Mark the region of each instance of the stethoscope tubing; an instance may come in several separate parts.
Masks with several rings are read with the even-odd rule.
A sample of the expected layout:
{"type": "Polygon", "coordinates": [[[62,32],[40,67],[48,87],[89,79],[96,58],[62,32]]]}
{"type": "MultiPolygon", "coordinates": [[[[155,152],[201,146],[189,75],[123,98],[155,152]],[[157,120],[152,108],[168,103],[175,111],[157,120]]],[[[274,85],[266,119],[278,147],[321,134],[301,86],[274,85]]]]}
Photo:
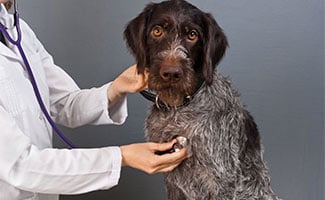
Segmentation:
{"type": "Polygon", "coordinates": [[[16,27],[17,35],[17,39],[15,40],[11,37],[7,31],[7,29],[1,22],[0,25],[0,30],[10,43],[14,44],[17,47],[29,76],[29,78],[33,87],[34,92],[41,109],[45,116],[47,120],[50,124],[53,129],[57,134],[66,144],[72,148],[76,148],[76,147],[64,134],[57,126],[50,116],[42,99],[40,92],[38,88],[37,83],[26,55],[21,44],[22,35],[21,32],[19,20],[19,15],[17,11],[16,10],[16,6],[15,4],[15,8],[14,19],[15,23],[14,26],[16,27]]]}

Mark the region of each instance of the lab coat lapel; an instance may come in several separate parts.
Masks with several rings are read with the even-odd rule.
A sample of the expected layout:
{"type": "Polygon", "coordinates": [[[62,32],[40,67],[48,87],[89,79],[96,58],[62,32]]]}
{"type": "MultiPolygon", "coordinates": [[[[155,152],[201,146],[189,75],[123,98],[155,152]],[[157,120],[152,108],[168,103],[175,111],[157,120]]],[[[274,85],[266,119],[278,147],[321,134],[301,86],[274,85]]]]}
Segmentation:
{"type": "Polygon", "coordinates": [[[5,45],[1,43],[0,44],[0,55],[3,56],[8,57],[12,59],[19,60],[19,61],[21,60],[20,57],[16,55],[14,51],[13,51],[5,45]]]}

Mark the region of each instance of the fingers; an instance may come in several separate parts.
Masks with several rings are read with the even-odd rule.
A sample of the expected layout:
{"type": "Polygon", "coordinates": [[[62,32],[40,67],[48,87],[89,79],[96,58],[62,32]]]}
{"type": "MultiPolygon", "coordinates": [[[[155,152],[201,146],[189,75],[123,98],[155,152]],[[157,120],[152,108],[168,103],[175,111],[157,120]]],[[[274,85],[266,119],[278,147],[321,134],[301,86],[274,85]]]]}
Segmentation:
{"type": "Polygon", "coordinates": [[[145,73],[138,74],[137,72],[137,78],[136,78],[138,83],[137,90],[136,88],[137,92],[144,90],[148,88],[148,82],[149,72],[147,68],[146,68],[144,72],[145,73]]]}
{"type": "Polygon", "coordinates": [[[145,70],[144,73],[138,73],[137,70],[137,64],[136,66],[135,64],[131,66],[126,70],[122,73],[124,80],[124,82],[126,93],[133,93],[141,91],[147,88],[148,86],[148,70],[145,70]]]}
{"type": "Polygon", "coordinates": [[[141,91],[148,88],[148,81],[149,71],[146,67],[143,73],[138,73],[137,69],[137,65],[135,64],[131,66],[129,68],[130,72],[131,71],[134,78],[133,78],[134,80],[137,84],[136,88],[136,92],[141,91]]]}
{"type": "Polygon", "coordinates": [[[147,143],[151,145],[151,148],[153,152],[161,152],[166,151],[172,149],[173,144],[177,142],[177,140],[175,139],[171,141],[166,143],[147,143]]]}
{"type": "Polygon", "coordinates": [[[187,158],[187,149],[185,148],[181,149],[180,151],[171,153],[167,153],[159,156],[157,157],[160,157],[160,162],[161,160],[162,165],[168,165],[180,163],[182,161],[187,158]]]}
{"type": "MultiPolygon", "coordinates": [[[[187,158],[187,150],[188,149],[184,148],[180,150],[181,151],[170,153],[166,153],[162,155],[156,155],[155,163],[151,166],[152,171],[149,172],[149,174],[151,174],[161,172],[167,172],[171,171],[177,167],[183,160],[187,158]]],[[[172,142],[159,144],[156,146],[155,151],[159,150],[160,151],[165,151],[171,149],[173,145],[176,141],[173,140],[172,142]]]]}
{"type": "Polygon", "coordinates": [[[149,74],[149,70],[146,68],[143,75],[143,88],[141,90],[149,89],[148,88],[148,84],[149,74]]]}
{"type": "Polygon", "coordinates": [[[157,151],[166,151],[171,149],[176,140],[166,143],[145,143],[126,145],[120,147],[122,156],[122,166],[129,166],[143,171],[149,174],[152,174],[162,172],[167,172],[172,170],[180,164],[187,156],[187,151],[185,148],[177,152],[172,153],[168,153],[161,155],[156,154],[157,151]]]}
{"type": "Polygon", "coordinates": [[[146,173],[152,174],[164,172],[169,172],[173,170],[182,163],[183,160],[187,158],[186,155],[186,149],[182,149],[181,151],[173,153],[161,155],[162,156],[158,156],[156,165],[151,167],[151,171],[150,171],[146,173]]]}

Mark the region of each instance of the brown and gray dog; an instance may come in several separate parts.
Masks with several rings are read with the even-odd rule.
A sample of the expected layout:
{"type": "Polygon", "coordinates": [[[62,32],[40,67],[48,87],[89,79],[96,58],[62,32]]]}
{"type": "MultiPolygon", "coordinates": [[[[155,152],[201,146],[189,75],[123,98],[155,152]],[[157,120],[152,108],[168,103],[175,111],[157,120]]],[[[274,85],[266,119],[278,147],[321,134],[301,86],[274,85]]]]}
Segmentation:
{"type": "Polygon", "coordinates": [[[215,71],[216,66],[223,57],[228,44],[225,34],[211,15],[203,12],[184,0],[172,0],[159,3],[151,3],[134,19],[128,24],[124,33],[127,44],[137,61],[138,72],[142,74],[147,67],[150,73],[148,81],[149,87],[155,94],[150,93],[149,96],[155,103],[146,121],[146,136],[149,141],[160,142],[166,142],[171,140],[177,135],[185,136],[189,140],[188,151],[192,155],[173,171],[165,174],[165,182],[167,187],[168,199],[173,200],[187,199],[192,200],[273,200],[277,198],[271,189],[267,168],[262,158],[262,151],[259,134],[254,120],[241,103],[237,92],[233,89],[229,80],[215,71]]]}

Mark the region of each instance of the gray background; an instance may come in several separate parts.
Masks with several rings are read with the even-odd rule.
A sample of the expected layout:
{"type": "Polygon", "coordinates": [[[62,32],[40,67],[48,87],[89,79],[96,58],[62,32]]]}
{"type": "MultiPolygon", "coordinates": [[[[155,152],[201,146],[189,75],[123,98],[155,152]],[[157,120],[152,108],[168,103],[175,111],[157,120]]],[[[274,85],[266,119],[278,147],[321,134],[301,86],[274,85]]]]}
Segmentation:
{"type": "MultiPolygon", "coordinates": [[[[272,185],[277,194],[284,199],[297,200],[324,200],[324,0],[318,0],[199,0],[191,0],[193,4],[214,15],[227,34],[230,44],[227,54],[219,67],[220,72],[232,78],[235,86],[242,95],[242,99],[255,118],[260,130],[265,149],[264,157],[270,169],[272,185]]],[[[93,1],[77,0],[27,0],[18,2],[21,14],[35,31],[50,53],[54,56],[56,63],[66,70],[82,88],[99,86],[111,80],[134,61],[126,49],[122,35],[125,24],[142,10],[147,0],[128,1],[124,0],[97,0],[93,1]]],[[[143,124],[149,103],[137,94],[131,94],[129,98],[129,117],[124,126],[87,126],[75,129],[63,129],[79,147],[96,147],[125,144],[144,141],[143,124]]],[[[108,199],[123,200],[127,199],[158,200],[166,199],[161,175],[150,175],[128,168],[123,168],[119,185],[108,191],[102,191],[76,196],[62,196],[61,200],[68,199],[108,199]]],[[[62,142],[55,138],[56,147],[63,147],[62,142]]]]}

